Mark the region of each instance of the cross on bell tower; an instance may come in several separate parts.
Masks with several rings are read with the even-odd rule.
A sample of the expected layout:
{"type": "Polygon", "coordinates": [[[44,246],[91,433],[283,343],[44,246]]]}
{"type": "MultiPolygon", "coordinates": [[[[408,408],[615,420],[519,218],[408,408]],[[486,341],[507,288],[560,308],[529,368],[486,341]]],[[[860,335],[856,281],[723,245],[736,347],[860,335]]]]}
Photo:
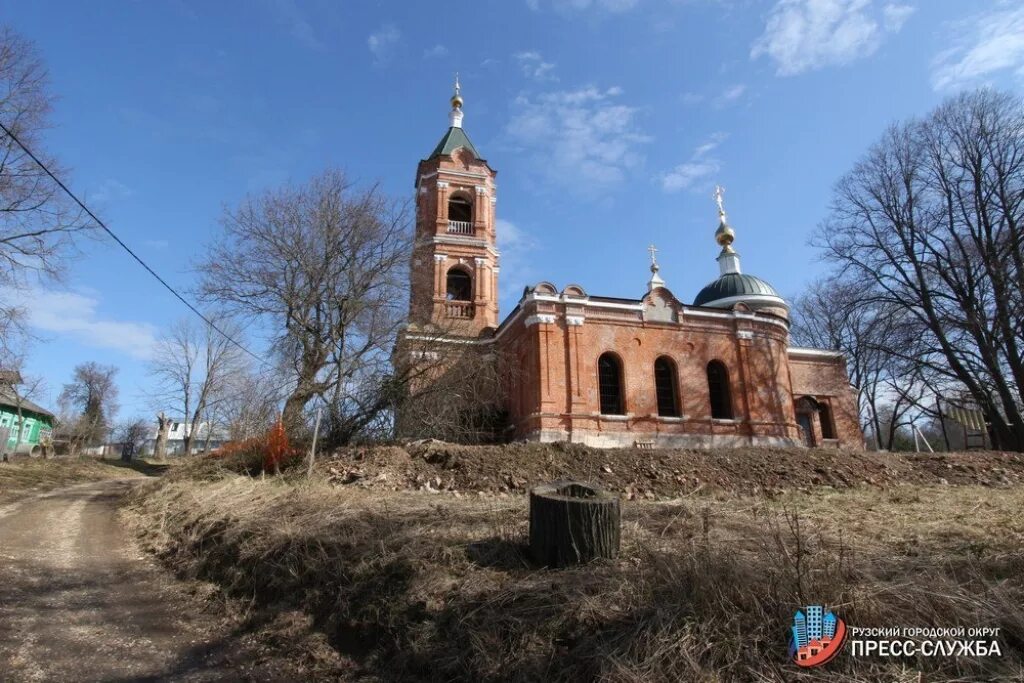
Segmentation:
{"type": "Polygon", "coordinates": [[[431,326],[456,336],[477,336],[498,324],[498,254],[495,233],[496,173],[479,154],[463,129],[463,99],[457,74],[449,116],[449,128],[429,156],[418,164],[416,179],[416,237],[411,270],[410,325],[431,326]]]}

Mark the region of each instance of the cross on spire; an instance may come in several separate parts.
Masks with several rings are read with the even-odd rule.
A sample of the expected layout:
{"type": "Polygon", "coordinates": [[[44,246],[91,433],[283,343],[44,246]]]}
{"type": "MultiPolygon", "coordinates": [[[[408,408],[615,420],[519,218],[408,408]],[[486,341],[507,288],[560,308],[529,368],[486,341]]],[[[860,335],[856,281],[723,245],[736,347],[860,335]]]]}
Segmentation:
{"type": "Polygon", "coordinates": [[[451,127],[457,128],[461,128],[463,119],[463,114],[462,109],[463,103],[463,99],[461,95],[461,87],[458,72],[455,73],[454,91],[450,101],[452,106],[449,116],[449,122],[451,127]]]}
{"type": "Polygon", "coordinates": [[[648,284],[648,291],[652,291],[657,288],[666,286],[664,280],[660,277],[659,272],[660,268],[656,259],[656,254],[658,250],[652,243],[647,249],[650,255],[651,262],[650,269],[652,274],[648,284]]]}
{"type": "Polygon", "coordinates": [[[724,217],[725,215],[724,204],[723,199],[725,191],[725,188],[720,185],[716,184],[714,193],[713,197],[716,202],[720,216],[724,217]]]}

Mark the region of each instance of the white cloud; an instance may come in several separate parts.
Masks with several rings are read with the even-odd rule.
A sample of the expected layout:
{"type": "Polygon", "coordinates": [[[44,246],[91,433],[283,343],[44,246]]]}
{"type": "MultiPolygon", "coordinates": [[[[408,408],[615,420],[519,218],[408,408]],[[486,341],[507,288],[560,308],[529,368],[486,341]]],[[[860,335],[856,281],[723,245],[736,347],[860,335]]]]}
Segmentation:
{"type": "Polygon", "coordinates": [[[544,61],[542,56],[536,51],[519,52],[513,56],[519,65],[524,75],[537,81],[558,81],[557,77],[552,72],[555,67],[554,63],[544,61]]]}
{"type": "Polygon", "coordinates": [[[508,298],[506,303],[511,304],[518,300],[522,287],[535,281],[538,277],[533,267],[532,253],[538,249],[539,243],[534,237],[520,228],[513,222],[499,218],[495,227],[498,245],[501,256],[501,277],[505,284],[502,288],[508,298]]]}
{"type": "Polygon", "coordinates": [[[616,102],[615,98],[622,94],[621,88],[614,87],[602,90],[592,86],[575,90],[545,93],[535,97],[519,96],[514,103],[515,112],[507,127],[507,133],[511,139],[533,153],[538,166],[550,182],[584,193],[595,193],[623,180],[628,170],[637,166],[643,158],[639,148],[651,140],[650,136],[637,132],[636,108],[616,102]]]}
{"type": "Polygon", "coordinates": [[[685,105],[690,106],[701,104],[706,102],[717,108],[721,108],[734,103],[741,99],[748,89],[747,85],[742,83],[737,83],[727,87],[722,91],[715,93],[705,94],[692,91],[684,92],[680,97],[681,102],[685,105]]]}
{"type": "Polygon", "coordinates": [[[721,107],[734,103],[743,96],[747,89],[746,84],[739,83],[728,87],[714,98],[714,106],[721,107]]]}
{"type": "Polygon", "coordinates": [[[878,49],[885,33],[896,33],[914,10],[911,6],[888,3],[881,8],[872,0],[779,0],[769,14],[763,34],[753,43],[750,55],[753,60],[765,55],[775,62],[777,76],[788,76],[833,65],[843,65],[871,55],[878,49]]]}
{"type": "Polygon", "coordinates": [[[442,57],[448,54],[448,50],[443,44],[438,44],[426,50],[425,50],[423,54],[424,58],[431,58],[442,57]]]}
{"type": "Polygon", "coordinates": [[[893,4],[888,4],[883,7],[883,24],[886,30],[894,32],[898,32],[906,21],[917,9],[909,5],[893,4]]]}
{"type": "Polygon", "coordinates": [[[739,98],[746,91],[746,84],[737,84],[728,88],[722,93],[721,98],[726,101],[731,101],[739,98]]]}
{"type": "Polygon", "coordinates": [[[367,42],[369,48],[374,57],[374,62],[379,65],[386,64],[391,58],[401,38],[401,33],[393,24],[386,24],[369,36],[367,42]]]}
{"type": "Polygon", "coordinates": [[[112,178],[108,178],[100,183],[97,190],[91,194],[90,199],[95,202],[100,203],[105,203],[112,200],[119,200],[129,198],[133,193],[129,187],[117,180],[112,178]]]}
{"type": "Polygon", "coordinates": [[[658,180],[663,190],[667,192],[674,192],[689,189],[697,183],[718,172],[721,168],[721,162],[712,154],[715,150],[727,136],[720,132],[712,135],[707,140],[696,147],[692,153],[688,161],[678,165],[670,171],[660,176],[658,180]]]}
{"type": "MultiPolygon", "coordinates": [[[[573,10],[578,11],[597,9],[613,13],[622,12],[632,9],[638,4],[639,0],[551,0],[551,6],[555,9],[561,11],[573,10]]],[[[531,10],[538,11],[541,7],[541,0],[526,0],[526,4],[531,10]]]]}
{"type": "Polygon", "coordinates": [[[1001,2],[996,9],[978,14],[956,24],[951,32],[956,36],[951,47],[937,55],[934,61],[931,81],[935,90],[949,90],[980,82],[999,71],[1014,70],[1018,77],[1024,77],[1024,6],[1014,6],[1001,2]]]}
{"type": "Polygon", "coordinates": [[[153,324],[105,319],[100,317],[97,312],[99,301],[92,297],[77,293],[34,288],[23,290],[6,289],[3,297],[8,300],[15,300],[25,307],[30,325],[38,330],[64,335],[86,345],[119,351],[140,359],[150,358],[155,341],[156,329],[153,324]]]}

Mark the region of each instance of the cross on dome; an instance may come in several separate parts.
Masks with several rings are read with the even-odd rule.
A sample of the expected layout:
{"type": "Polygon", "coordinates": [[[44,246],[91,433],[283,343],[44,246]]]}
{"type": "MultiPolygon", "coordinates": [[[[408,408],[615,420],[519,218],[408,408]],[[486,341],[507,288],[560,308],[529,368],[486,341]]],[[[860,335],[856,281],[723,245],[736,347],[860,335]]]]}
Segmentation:
{"type": "Polygon", "coordinates": [[[719,225],[715,233],[716,242],[723,247],[722,254],[733,253],[732,244],[735,238],[735,232],[728,224],[723,200],[725,188],[716,184],[713,196],[718,208],[719,218],[719,225]]]}
{"type": "Polygon", "coordinates": [[[657,288],[666,286],[664,280],[660,277],[659,272],[660,268],[656,260],[656,254],[658,250],[652,243],[647,249],[649,251],[651,263],[650,270],[652,274],[648,284],[648,291],[652,291],[657,288]]]}
{"type": "Polygon", "coordinates": [[[716,184],[713,196],[718,207],[719,214],[723,219],[726,214],[725,214],[723,198],[725,192],[725,188],[716,184]]]}
{"type": "Polygon", "coordinates": [[[461,87],[458,72],[455,75],[454,91],[450,101],[452,106],[452,109],[449,115],[450,127],[462,128],[463,114],[462,109],[463,103],[463,99],[461,95],[461,87]]]}

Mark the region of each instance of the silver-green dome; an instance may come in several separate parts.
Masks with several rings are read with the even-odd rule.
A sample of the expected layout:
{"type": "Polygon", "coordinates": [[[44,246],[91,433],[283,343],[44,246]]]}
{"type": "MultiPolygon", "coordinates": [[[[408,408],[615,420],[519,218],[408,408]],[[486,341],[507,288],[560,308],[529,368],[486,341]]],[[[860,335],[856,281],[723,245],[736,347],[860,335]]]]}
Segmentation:
{"type": "Polygon", "coordinates": [[[752,303],[770,303],[767,298],[777,299],[780,305],[785,306],[784,300],[770,284],[755,276],[741,273],[731,272],[724,274],[703,288],[695,298],[693,305],[698,306],[715,306],[717,301],[726,307],[750,297],[752,303]]]}

